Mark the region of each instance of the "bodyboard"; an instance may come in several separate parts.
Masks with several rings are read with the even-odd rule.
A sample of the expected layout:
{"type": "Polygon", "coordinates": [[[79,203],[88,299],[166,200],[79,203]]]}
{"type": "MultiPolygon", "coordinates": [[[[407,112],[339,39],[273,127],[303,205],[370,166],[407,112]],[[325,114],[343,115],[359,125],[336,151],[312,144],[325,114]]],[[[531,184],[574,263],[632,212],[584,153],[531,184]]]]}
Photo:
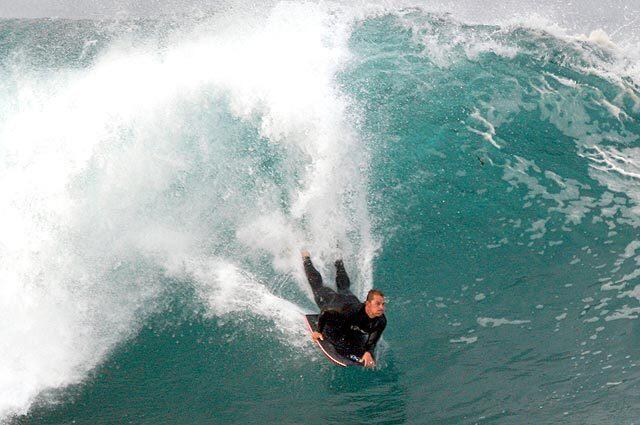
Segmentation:
{"type": "MultiPolygon", "coordinates": [[[[326,338],[323,340],[319,340],[315,342],[318,346],[323,354],[333,363],[336,365],[344,367],[351,366],[363,366],[363,364],[359,362],[357,357],[350,358],[339,353],[333,344],[326,338]]],[[[318,332],[318,322],[319,314],[309,314],[305,316],[305,320],[310,331],[311,332],[318,332]]]]}

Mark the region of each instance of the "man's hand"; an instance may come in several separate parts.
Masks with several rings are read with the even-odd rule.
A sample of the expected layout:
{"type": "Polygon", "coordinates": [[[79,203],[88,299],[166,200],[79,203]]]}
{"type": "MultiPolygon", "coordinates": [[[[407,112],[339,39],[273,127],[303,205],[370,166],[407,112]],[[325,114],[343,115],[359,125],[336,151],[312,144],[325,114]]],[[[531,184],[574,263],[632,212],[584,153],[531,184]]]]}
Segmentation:
{"type": "Polygon", "coordinates": [[[365,352],[363,356],[362,357],[362,362],[365,367],[375,367],[375,362],[372,356],[369,352],[365,352]]]}
{"type": "Polygon", "coordinates": [[[312,332],[312,334],[311,336],[313,341],[316,342],[319,340],[324,340],[322,333],[318,332],[312,332]]]}
{"type": "Polygon", "coordinates": [[[308,250],[301,250],[301,255],[303,259],[303,260],[307,258],[310,258],[310,254],[308,250]]]}

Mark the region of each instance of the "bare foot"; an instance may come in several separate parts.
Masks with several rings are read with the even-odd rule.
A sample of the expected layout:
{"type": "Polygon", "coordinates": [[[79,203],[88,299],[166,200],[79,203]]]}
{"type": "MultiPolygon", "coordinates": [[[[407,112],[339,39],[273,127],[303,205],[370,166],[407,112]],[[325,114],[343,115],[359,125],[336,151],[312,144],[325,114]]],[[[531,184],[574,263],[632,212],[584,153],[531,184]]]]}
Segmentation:
{"type": "Polygon", "coordinates": [[[303,259],[310,258],[310,254],[308,250],[303,250],[305,249],[301,250],[301,255],[303,259]]]}

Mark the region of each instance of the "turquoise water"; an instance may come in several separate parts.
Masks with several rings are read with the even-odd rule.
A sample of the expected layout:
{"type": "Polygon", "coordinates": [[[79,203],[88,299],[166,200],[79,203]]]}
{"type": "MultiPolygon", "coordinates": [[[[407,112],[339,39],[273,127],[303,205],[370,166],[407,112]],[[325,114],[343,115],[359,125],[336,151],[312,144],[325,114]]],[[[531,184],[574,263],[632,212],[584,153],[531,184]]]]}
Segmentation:
{"type": "Polygon", "coordinates": [[[482,25],[415,8],[358,9],[280,2],[265,17],[231,11],[195,22],[18,20],[0,22],[0,207],[4,215],[0,230],[0,375],[0,420],[10,423],[633,423],[638,419],[638,355],[640,190],[640,80],[635,53],[611,41],[603,31],[580,37],[536,20],[482,25]],[[358,296],[375,286],[388,295],[388,320],[375,371],[335,368],[312,347],[301,315],[315,310],[298,258],[301,248],[308,248],[327,281],[333,281],[332,260],[343,257],[358,296]]]}

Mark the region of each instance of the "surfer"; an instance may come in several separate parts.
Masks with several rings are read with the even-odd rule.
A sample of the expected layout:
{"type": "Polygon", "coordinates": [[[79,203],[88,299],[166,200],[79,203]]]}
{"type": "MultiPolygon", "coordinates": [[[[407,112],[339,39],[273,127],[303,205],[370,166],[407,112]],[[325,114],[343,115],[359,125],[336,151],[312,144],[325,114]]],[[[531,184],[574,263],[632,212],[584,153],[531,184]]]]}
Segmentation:
{"type": "Polygon", "coordinates": [[[315,301],[321,311],[318,321],[318,332],[312,332],[313,341],[324,340],[325,335],[331,341],[338,351],[347,356],[356,356],[365,367],[375,367],[375,362],[373,356],[375,347],[386,325],[384,293],[375,289],[370,290],[364,303],[360,302],[358,298],[350,291],[350,281],[341,259],[335,262],[337,292],[323,284],[321,275],[314,267],[311,261],[309,252],[304,249],[301,253],[306,275],[313,292],[315,301]]]}

